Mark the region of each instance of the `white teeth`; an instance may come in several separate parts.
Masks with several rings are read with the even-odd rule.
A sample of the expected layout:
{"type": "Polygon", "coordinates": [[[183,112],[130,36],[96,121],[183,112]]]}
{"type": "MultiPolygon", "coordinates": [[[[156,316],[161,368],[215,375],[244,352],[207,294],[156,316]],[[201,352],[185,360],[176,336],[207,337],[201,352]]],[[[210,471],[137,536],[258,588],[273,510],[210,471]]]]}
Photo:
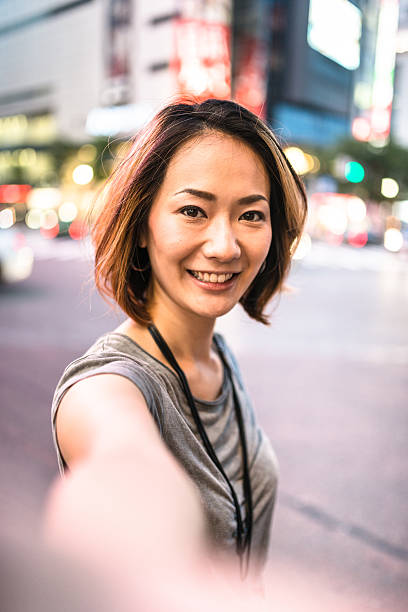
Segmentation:
{"type": "Polygon", "coordinates": [[[204,282],[219,283],[223,283],[231,279],[233,275],[232,273],[224,274],[207,273],[192,271],[193,276],[195,276],[199,280],[204,282]]]}

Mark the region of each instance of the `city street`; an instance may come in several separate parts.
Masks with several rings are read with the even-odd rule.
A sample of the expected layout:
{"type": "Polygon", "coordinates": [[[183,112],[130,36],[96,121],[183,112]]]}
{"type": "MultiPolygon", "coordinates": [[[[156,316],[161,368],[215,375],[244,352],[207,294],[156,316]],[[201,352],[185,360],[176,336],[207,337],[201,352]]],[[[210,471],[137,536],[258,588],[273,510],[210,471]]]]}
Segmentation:
{"type": "MultiPolygon", "coordinates": [[[[280,484],[272,534],[268,586],[271,596],[287,602],[287,610],[324,610],[404,612],[408,607],[408,269],[406,256],[391,254],[378,247],[359,249],[315,245],[305,260],[295,263],[289,281],[290,289],[280,298],[268,327],[251,321],[239,308],[219,321],[218,330],[223,332],[236,354],[260,421],[272,440],[280,464],[280,484]]],[[[37,511],[56,472],[56,459],[51,440],[50,411],[52,392],[66,364],[84,352],[97,336],[115,327],[124,315],[112,313],[92,287],[90,247],[64,238],[46,242],[34,234],[28,238],[37,256],[32,277],[19,284],[0,287],[1,337],[0,505],[8,514],[22,513],[31,505],[37,511]]]]}

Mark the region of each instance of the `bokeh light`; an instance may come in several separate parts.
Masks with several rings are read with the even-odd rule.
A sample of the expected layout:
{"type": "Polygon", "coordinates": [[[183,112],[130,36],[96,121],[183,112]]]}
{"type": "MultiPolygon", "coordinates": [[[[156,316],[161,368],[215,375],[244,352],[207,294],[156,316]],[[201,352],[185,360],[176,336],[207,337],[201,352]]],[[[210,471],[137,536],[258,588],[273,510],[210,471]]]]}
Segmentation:
{"type": "Polygon", "coordinates": [[[57,207],[61,200],[61,191],[57,188],[36,188],[31,190],[27,197],[27,207],[45,210],[57,207]]]}
{"type": "Polygon", "coordinates": [[[92,180],[94,175],[93,168],[88,164],[80,164],[75,167],[72,173],[72,178],[74,182],[78,185],[85,185],[89,184],[92,180]]]}
{"type": "Polygon", "coordinates": [[[87,163],[92,161],[96,158],[97,152],[97,150],[95,146],[91,144],[85,144],[80,147],[80,148],[78,152],[78,159],[82,162],[87,163]]]}
{"type": "Polygon", "coordinates": [[[78,213],[78,209],[75,203],[71,201],[66,201],[61,204],[58,210],[59,219],[63,222],[71,223],[76,217],[78,213]]]}
{"type": "Polygon", "coordinates": [[[395,214],[398,218],[401,221],[408,224],[408,200],[402,200],[398,202],[395,202],[394,206],[395,208],[395,214]]]}
{"type": "Polygon", "coordinates": [[[352,134],[355,139],[361,141],[368,141],[370,137],[371,127],[369,120],[363,117],[356,117],[352,123],[352,134]]]}
{"type": "Polygon", "coordinates": [[[350,161],[345,164],[345,177],[349,182],[356,183],[363,181],[365,175],[365,171],[363,166],[358,162],[354,161],[350,161]]]}
{"type": "Polygon", "coordinates": [[[47,239],[52,239],[58,236],[59,232],[59,225],[58,223],[52,227],[49,228],[41,227],[40,231],[42,236],[47,239]]]}
{"type": "Polygon", "coordinates": [[[385,231],[384,236],[384,247],[388,250],[392,252],[396,252],[400,251],[403,245],[404,240],[401,231],[395,228],[390,228],[385,231]]]}
{"type": "Polygon", "coordinates": [[[0,229],[7,229],[13,226],[15,222],[15,212],[13,208],[4,208],[0,213],[0,229]]]}
{"type": "Polygon", "coordinates": [[[384,197],[390,198],[394,198],[398,195],[399,191],[399,186],[398,182],[394,179],[390,178],[384,178],[382,179],[381,188],[381,192],[384,197]]]}
{"type": "Polygon", "coordinates": [[[84,238],[88,233],[88,226],[83,221],[75,220],[74,220],[70,226],[68,230],[68,232],[70,236],[73,240],[80,240],[84,238]]]}
{"type": "Polygon", "coordinates": [[[35,164],[37,160],[37,154],[34,148],[23,148],[19,154],[19,164],[22,166],[31,166],[35,164]]]}
{"type": "Polygon", "coordinates": [[[368,236],[367,232],[363,231],[355,233],[351,232],[348,235],[347,240],[350,245],[357,248],[361,248],[365,246],[366,245],[368,240],[368,236]]]}
{"type": "Polygon", "coordinates": [[[335,204],[328,203],[320,206],[317,214],[319,222],[331,232],[335,235],[343,235],[346,230],[348,221],[346,212],[342,207],[335,204]]]}
{"type": "Polygon", "coordinates": [[[367,213],[367,208],[365,203],[360,197],[354,196],[356,197],[350,197],[347,202],[347,214],[349,219],[351,223],[358,223],[362,222],[365,218],[367,213]]]}
{"type": "Polygon", "coordinates": [[[320,162],[316,157],[306,153],[298,147],[290,146],[283,151],[296,172],[301,175],[305,174],[312,171],[320,166],[320,162]]]}
{"type": "Polygon", "coordinates": [[[58,223],[58,216],[55,210],[51,209],[50,210],[42,211],[41,216],[41,227],[45,230],[49,230],[55,227],[58,223]]]}
{"type": "Polygon", "coordinates": [[[29,209],[25,217],[25,222],[28,228],[33,229],[38,229],[41,227],[41,223],[42,211],[38,209],[29,209]]]}

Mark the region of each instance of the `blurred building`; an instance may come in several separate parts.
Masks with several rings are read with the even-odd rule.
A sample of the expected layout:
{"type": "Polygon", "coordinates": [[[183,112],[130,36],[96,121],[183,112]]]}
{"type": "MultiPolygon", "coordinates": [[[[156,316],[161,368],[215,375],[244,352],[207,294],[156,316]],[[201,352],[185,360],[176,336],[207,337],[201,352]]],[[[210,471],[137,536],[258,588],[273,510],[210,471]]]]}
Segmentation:
{"type": "Polygon", "coordinates": [[[230,32],[231,0],[157,0],[153,2],[132,0],[36,0],[27,3],[4,0],[0,5],[0,71],[2,75],[2,91],[0,97],[0,182],[55,182],[53,163],[47,152],[51,143],[60,140],[80,143],[97,136],[122,136],[134,133],[159,106],[178,92],[190,92],[200,97],[230,97],[230,32]]]}
{"type": "Polygon", "coordinates": [[[395,74],[395,99],[393,107],[392,126],[392,134],[393,140],[402,146],[408,148],[408,0],[400,0],[400,4],[399,27],[397,41],[397,54],[395,74]]]}
{"type": "Polygon", "coordinates": [[[330,145],[342,138],[350,136],[354,117],[363,116],[370,120],[375,64],[377,32],[380,7],[386,0],[283,0],[235,0],[234,69],[236,80],[235,94],[245,105],[245,92],[240,81],[247,82],[247,99],[254,97],[254,84],[258,106],[274,128],[280,132],[286,141],[321,146],[330,145]],[[248,64],[252,69],[252,90],[248,76],[248,64]],[[252,53],[252,62],[247,59],[252,53]]]}
{"type": "Polygon", "coordinates": [[[393,138],[408,145],[408,119],[405,101],[408,90],[408,39],[406,49],[398,55],[397,78],[394,84],[395,48],[399,8],[401,3],[400,36],[408,30],[408,0],[222,0],[38,0],[24,1],[4,0],[0,4],[0,70],[3,78],[0,96],[0,230],[20,221],[52,238],[68,231],[73,238],[82,236],[86,214],[100,180],[104,178],[122,140],[136,133],[157,109],[180,94],[193,95],[196,99],[232,97],[265,119],[289,146],[285,151],[297,171],[304,176],[310,194],[317,193],[316,209],[325,212],[324,236],[339,245],[347,234],[350,244],[364,246],[370,230],[364,201],[369,193],[362,183],[365,171],[362,163],[340,154],[329,168],[318,150],[353,136],[378,150],[388,142],[393,108],[393,138]],[[358,197],[350,200],[351,194],[336,200],[331,194],[342,189],[345,179],[353,184],[358,197]],[[330,201],[320,201],[323,193],[330,194],[330,201]]]}
{"type": "Polygon", "coordinates": [[[360,46],[362,19],[361,10],[352,2],[331,3],[313,0],[309,3],[297,0],[287,4],[286,14],[282,21],[288,31],[280,51],[282,56],[277,68],[272,67],[268,95],[268,112],[271,123],[284,132],[284,136],[293,142],[321,145],[328,145],[350,134],[355,74],[360,65],[360,46]],[[338,13],[333,15],[333,9],[338,13]]]}
{"type": "Polygon", "coordinates": [[[350,135],[355,118],[360,130],[389,129],[390,105],[382,98],[375,102],[375,92],[383,92],[389,63],[376,63],[380,8],[398,8],[398,0],[154,0],[34,0],[27,2],[2,1],[0,11],[0,65],[3,87],[0,96],[0,182],[56,183],[56,154],[50,155],[50,145],[57,141],[82,143],[99,136],[123,137],[134,133],[158,107],[178,93],[190,93],[199,98],[233,96],[240,102],[267,119],[286,141],[313,146],[326,146],[350,135]]]}
{"type": "Polygon", "coordinates": [[[231,0],[38,0],[24,1],[4,0],[0,4],[0,72],[2,76],[2,90],[0,94],[0,230],[7,229],[17,222],[25,222],[30,229],[39,229],[48,239],[67,232],[73,238],[80,238],[86,230],[86,218],[100,180],[105,177],[122,140],[136,133],[164,102],[173,100],[176,94],[192,94],[199,99],[210,97],[227,98],[231,96],[231,0]]]}

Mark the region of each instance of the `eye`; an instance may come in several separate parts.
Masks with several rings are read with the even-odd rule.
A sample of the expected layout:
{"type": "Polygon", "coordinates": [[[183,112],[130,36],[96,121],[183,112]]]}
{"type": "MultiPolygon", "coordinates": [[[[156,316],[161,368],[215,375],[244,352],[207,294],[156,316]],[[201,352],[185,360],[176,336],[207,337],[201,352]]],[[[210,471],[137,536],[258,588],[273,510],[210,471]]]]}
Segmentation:
{"type": "Polygon", "coordinates": [[[261,221],[265,220],[265,214],[259,211],[248,211],[244,213],[243,213],[240,218],[245,220],[246,221],[254,222],[261,221]]]}
{"type": "Polygon", "coordinates": [[[192,205],[184,207],[179,211],[182,215],[192,218],[202,218],[206,216],[203,210],[200,208],[196,206],[190,206],[192,205]]]}

